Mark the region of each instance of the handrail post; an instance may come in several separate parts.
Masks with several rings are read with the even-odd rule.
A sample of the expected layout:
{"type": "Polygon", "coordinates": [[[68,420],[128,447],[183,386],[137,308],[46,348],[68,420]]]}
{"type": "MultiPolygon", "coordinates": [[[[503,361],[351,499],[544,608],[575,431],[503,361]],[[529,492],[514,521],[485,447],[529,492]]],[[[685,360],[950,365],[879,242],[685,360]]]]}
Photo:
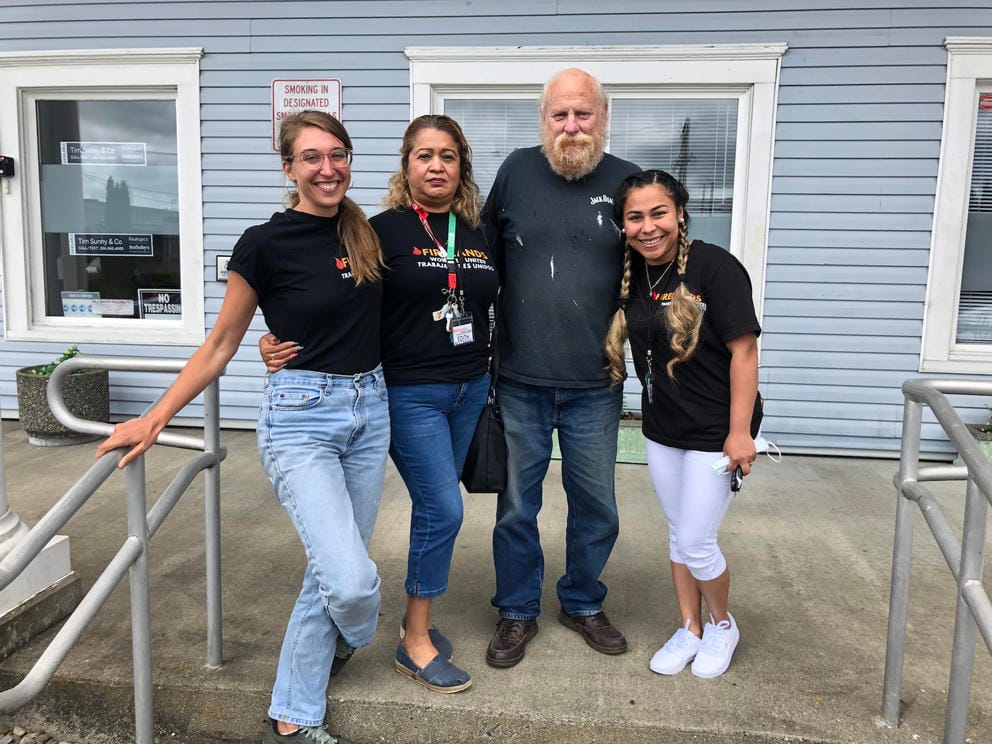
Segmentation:
{"type": "Polygon", "coordinates": [[[882,722],[893,729],[899,725],[900,704],[909,596],[909,581],[912,550],[914,505],[903,493],[903,485],[918,479],[920,440],[922,421],[922,404],[906,398],[904,402],[904,410],[899,471],[897,475],[897,495],[886,653],[883,688],[882,722]]]}
{"type": "MultiPolygon", "coordinates": [[[[220,460],[205,471],[205,540],[207,639],[207,664],[211,669],[223,666],[222,634],[221,553],[220,510],[220,460]]],[[[220,418],[219,383],[215,380],[204,390],[204,438],[206,451],[217,453],[220,448],[219,422],[220,418]]]]}
{"type": "Polygon", "coordinates": [[[148,550],[148,528],[146,515],[145,460],[143,455],[133,460],[126,468],[127,492],[127,512],[128,534],[141,542],[142,550],[129,570],[130,585],[135,714],[135,744],[154,744],[154,728],[153,715],[148,550]]]}
{"type": "Polygon", "coordinates": [[[972,478],[967,480],[965,511],[960,565],[958,575],[956,615],[945,721],[944,742],[964,742],[966,738],[967,718],[973,672],[977,631],[977,623],[962,590],[971,581],[981,582],[983,568],[982,564],[988,509],[988,502],[972,478]]]}

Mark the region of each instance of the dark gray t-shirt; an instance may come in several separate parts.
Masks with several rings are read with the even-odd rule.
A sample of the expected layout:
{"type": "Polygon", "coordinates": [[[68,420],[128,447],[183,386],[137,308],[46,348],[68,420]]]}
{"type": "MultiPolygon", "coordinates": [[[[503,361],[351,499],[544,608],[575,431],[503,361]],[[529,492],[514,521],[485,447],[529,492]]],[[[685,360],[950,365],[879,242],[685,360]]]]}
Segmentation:
{"type": "Polygon", "coordinates": [[[612,221],[613,197],[621,179],[640,170],[636,165],[607,154],[592,174],[576,181],[567,181],[553,171],[539,146],[514,151],[502,163],[484,209],[484,224],[502,269],[503,290],[500,302],[498,340],[501,375],[532,385],[581,388],[609,384],[603,346],[611,317],[617,308],[623,253],[619,227],[612,221]]]}

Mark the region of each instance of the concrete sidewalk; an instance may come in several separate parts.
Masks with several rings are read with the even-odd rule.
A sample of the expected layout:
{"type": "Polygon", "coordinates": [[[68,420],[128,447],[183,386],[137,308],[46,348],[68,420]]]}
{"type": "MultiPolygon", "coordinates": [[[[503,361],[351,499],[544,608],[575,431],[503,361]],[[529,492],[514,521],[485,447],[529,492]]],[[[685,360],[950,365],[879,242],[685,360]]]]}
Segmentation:
{"type": "MultiPolygon", "coordinates": [[[[554,587],[563,565],[564,499],[557,462],[548,474],[541,523],[547,566],[541,630],[518,667],[501,671],[486,666],[483,654],[498,617],[489,602],[494,583],[490,550],[495,496],[467,494],[465,523],[456,546],[449,593],[435,604],[435,620],[455,644],[456,661],[475,677],[471,690],[450,696],[430,692],[394,672],[392,665],[402,607],[410,501],[391,465],[372,549],[383,579],[383,607],[378,637],[331,683],[330,729],[361,744],[423,742],[939,742],[942,738],[955,602],[952,578],[922,519],[917,516],[904,685],[904,723],[896,731],[879,727],[895,497],[891,481],[896,461],[787,456],[779,465],[762,458],[726,517],[720,541],[733,571],[731,606],[743,634],[733,665],[723,677],[707,682],[685,672],[671,679],[650,673],[647,660],[678,624],[668,571],[665,525],[644,465],[619,465],[616,476],[622,523],[621,536],[603,578],[610,588],[605,609],[630,640],[630,652],[616,658],[599,655],[558,622],[554,587]]],[[[205,670],[202,480],[197,481],[151,542],[153,642],[156,725],[162,742],[260,741],[282,633],[302,575],[304,558],[291,524],[273,497],[258,462],[253,431],[222,432],[229,454],[223,468],[224,668],[205,670]]],[[[123,581],[39,699],[11,718],[72,740],[115,742],[133,741],[128,590],[123,581]]],[[[31,526],[89,466],[96,445],[50,448],[31,447],[16,422],[3,422],[7,486],[11,507],[31,526]]],[[[74,566],[87,589],[125,538],[124,483],[120,476],[102,489],[68,524],[74,566]]],[[[979,640],[969,716],[969,742],[992,742],[992,659],[979,640]]],[[[159,494],[188,453],[156,447],[148,456],[149,494],[159,494]]],[[[50,632],[1,664],[0,681],[9,688],[40,654],[50,632]]],[[[963,484],[934,485],[953,524],[961,525],[963,484]]]]}

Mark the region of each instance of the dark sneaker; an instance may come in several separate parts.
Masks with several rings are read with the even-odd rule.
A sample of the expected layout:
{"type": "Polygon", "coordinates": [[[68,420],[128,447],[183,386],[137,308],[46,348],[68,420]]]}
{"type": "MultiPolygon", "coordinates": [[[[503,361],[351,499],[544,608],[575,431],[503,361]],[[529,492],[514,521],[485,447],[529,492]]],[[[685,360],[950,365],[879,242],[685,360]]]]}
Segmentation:
{"type": "Polygon", "coordinates": [[[350,740],[328,734],[324,727],[301,727],[296,731],[290,734],[278,734],[275,729],[275,722],[270,719],[269,726],[261,744],[353,744],[350,740]]]}
{"type": "Polygon", "coordinates": [[[335,653],[330,672],[331,677],[337,675],[354,654],[355,648],[351,646],[339,635],[337,639],[335,653]]]}
{"type": "Polygon", "coordinates": [[[628,647],[623,633],[612,624],[604,612],[599,612],[592,615],[578,615],[561,610],[559,620],[563,625],[579,633],[590,647],[604,654],[612,655],[625,653],[628,647]]]}
{"type": "Polygon", "coordinates": [[[496,632],[487,649],[486,660],[491,667],[505,668],[514,666],[524,657],[526,645],[538,633],[538,625],[536,620],[521,620],[502,618],[498,622],[496,632]]]}

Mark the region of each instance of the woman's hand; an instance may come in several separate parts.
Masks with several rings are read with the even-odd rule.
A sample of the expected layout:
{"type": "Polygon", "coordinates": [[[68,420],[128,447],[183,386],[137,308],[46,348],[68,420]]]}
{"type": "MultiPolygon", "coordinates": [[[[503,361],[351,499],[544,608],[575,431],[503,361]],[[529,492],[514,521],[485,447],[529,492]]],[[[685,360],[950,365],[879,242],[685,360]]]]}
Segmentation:
{"type": "Polygon", "coordinates": [[[96,453],[97,460],[108,452],[121,447],[131,446],[130,450],[124,455],[118,464],[118,468],[122,468],[149,449],[155,441],[162,428],[146,418],[142,417],[129,420],[116,425],[112,434],[98,446],[96,453]]]}
{"type": "Polygon", "coordinates": [[[730,459],[727,468],[731,473],[739,464],[744,475],[748,475],[751,471],[752,464],[756,457],[756,449],[753,440],[747,432],[739,433],[731,432],[726,439],[723,448],[723,452],[730,459]]]}
{"type": "Polygon", "coordinates": [[[290,360],[296,357],[300,348],[294,341],[280,342],[272,333],[268,333],[259,338],[259,351],[268,372],[273,373],[282,370],[290,360]]]}

